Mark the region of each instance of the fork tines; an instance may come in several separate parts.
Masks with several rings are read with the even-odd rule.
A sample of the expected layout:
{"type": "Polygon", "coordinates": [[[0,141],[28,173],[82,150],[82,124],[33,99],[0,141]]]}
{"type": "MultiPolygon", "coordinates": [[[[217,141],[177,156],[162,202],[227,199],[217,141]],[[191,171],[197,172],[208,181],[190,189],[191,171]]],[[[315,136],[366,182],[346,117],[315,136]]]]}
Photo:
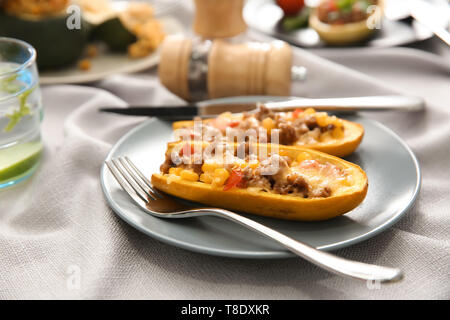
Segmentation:
{"type": "Polygon", "coordinates": [[[117,181],[128,194],[136,201],[138,200],[136,196],[146,203],[148,203],[149,199],[154,200],[162,197],[152,186],[150,180],[145,177],[142,173],[127,156],[123,157],[112,158],[111,160],[106,160],[105,163],[117,181]]]}

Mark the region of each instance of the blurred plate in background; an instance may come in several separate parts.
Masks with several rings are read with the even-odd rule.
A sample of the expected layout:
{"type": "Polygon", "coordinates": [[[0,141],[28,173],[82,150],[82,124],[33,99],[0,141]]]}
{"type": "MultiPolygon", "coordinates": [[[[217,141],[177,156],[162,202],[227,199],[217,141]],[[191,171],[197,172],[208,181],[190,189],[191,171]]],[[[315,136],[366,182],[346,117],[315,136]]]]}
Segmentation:
{"type": "MultiPolygon", "coordinates": [[[[283,40],[297,46],[315,48],[326,47],[326,45],[320,38],[316,31],[311,28],[305,28],[290,32],[284,31],[280,25],[280,22],[283,17],[283,13],[280,7],[276,4],[275,0],[249,0],[244,9],[244,17],[248,25],[254,29],[269,35],[283,40]]],[[[389,20],[385,18],[382,22],[382,26],[368,41],[354,46],[383,47],[387,47],[404,45],[419,41],[425,40],[433,37],[433,33],[416,21],[408,19],[404,20],[389,20]]],[[[404,11],[398,10],[398,6],[393,8],[396,12],[392,12],[391,16],[395,15],[397,19],[405,19],[409,15],[404,11]]],[[[437,6],[449,6],[445,0],[431,0],[429,1],[437,6]]],[[[404,0],[391,0],[387,3],[404,3],[404,0]]],[[[442,21],[442,26],[447,28],[448,22],[448,16],[447,19],[442,21]]]]}
{"type": "MultiPolygon", "coordinates": [[[[100,54],[92,60],[92,65],[91,69],[86,71],[80,70],[76,64],[63,69],[48,71],[44,71],[40,73],[40,85],[51,84],[66,84],[87,83],[101,80],[113,74],[138,72],[145,70],[158,64],[159,60],[159,51],[156,51],[148,56],[140,59],[131,59],[126,52],[122,53],[111,52],[105,49],[100,51],[100,54]]],[[[178,34],[182,34],[185,28],[179,21],[172,17],[168,16],[159,18],[167,35],[178,34]]]]}
{"type": "MultiPolygon", "coordinates": [[[[139,1],[146,2],[150,4],[153,8],[154,10],[154,14],[157,18],[173,14],[173,12],[179,8],[181,4],[181,0],[137,0],[139,1]]],[[[118,6],[115,7],[120,7],[124,8],[128,5],[127,4],[128,1],[118,0],[112,0],[119,4],[118,6]]]]}

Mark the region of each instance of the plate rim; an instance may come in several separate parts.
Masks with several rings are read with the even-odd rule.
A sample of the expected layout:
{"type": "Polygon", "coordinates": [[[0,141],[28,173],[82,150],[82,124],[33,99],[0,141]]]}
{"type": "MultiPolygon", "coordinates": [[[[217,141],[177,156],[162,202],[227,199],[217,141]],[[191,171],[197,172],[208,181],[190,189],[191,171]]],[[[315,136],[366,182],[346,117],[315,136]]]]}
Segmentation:
{"type": "MultiPolygon", "coordinates": [[[[167,244],[186,249],[190,251],[217,256],[237,258],[268,259],[289,258],[298,256],[288,251],[278,251],[272,250],[263,252],[245,251],[237,251],[216,249],[190,244],[150,231],[127,218],[120,207],[116,205],[107,189],[105,181],[105,175],[108,171],[104,161],[100,169],[100,176],[102,191],[104,196],[113,212],[132,227],[151,237],[167,244]]],[[[375,120],[362,116],[368,121],[385,131],[399,142],[407,151],[413,162],[416,174],[416,183],[412,197],[408,200],[408,204],[403,209],[399,210],[389,219],[382,224],[363,234],[352,238],[327,245],[316,247],[317,249],[325,251],[331,251],[341,249],[362,242],[375,236],[388,229],[401,219],[414,205],[420,192],[422,177],[419,161],[411,149],[401,137],[391,129],[375,120]]],[[[135,133],[150,123],[157,121],[157,118],[151,118],[144,121],[124,134],[113,146],[104,160],[109,160],[122,143],[135,133]]],[[[222,103],[230,98],[232,97],[208,100],[219,103],[222,103]]],[[[266,96],[265,99],[271,99],[266,96]]]]}

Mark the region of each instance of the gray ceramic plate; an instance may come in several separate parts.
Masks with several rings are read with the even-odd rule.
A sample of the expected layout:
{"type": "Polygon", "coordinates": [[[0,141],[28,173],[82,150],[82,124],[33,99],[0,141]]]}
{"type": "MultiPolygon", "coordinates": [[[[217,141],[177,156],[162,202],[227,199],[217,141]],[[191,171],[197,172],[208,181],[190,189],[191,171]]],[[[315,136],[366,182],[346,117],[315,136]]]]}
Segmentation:
{"type": "MultiPolygon", "coordinates": [[[[359,116],[349,116],[348,119],[362,124],[366,131],[364,139],[357,151],[346,159],[359,165],[366,171],[369,181],[369,190],[366,198],[360,206],[346,214],[328,221],[314,223],[285,221],[251,215],[247,215],[255,220],[297,239],[323,250],[332,250],[345,247],[367,239],[390,227],[405,214],[415,201],[420,187],[420,171],[418,161],[407,145],[392,131],[376,122],[359,116]]],[[[119,186],[104,165],[101,170],[101,181],[104,194],[112,209],[124,220],[137,229],[161,241],[190,250],[215,255],[244,258],[277,258],[293,256],[290,252],[273,242],[234,223],[215,217],[202,217],[186,219],[162,219],[151,216],[139,209],[119,186]]],[[[151,118],[129,132],[113,147],[107,158],[127,154],[147,176],[159,171],[159,166],[164,160],[166,144],[172,137],[171,123],[151,118]]],[[[235,102],[239,100],[263,100],[268,98],[254,97],[222,99],[218,102],[235,102]]]]}

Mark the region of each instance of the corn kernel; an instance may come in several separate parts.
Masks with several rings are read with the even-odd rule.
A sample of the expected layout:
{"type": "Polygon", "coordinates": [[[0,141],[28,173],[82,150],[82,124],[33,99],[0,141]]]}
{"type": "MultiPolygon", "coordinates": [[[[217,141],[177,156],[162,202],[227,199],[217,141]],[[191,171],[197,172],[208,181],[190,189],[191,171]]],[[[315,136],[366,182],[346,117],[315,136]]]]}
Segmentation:
{"type": "Polygon", "coordinates": [[[304,112],[304,114],[308,114],[308,115],[316,113],[314,112],[316,111],[312,108],[307,108],[304,112]]]}
{"type": "Polygon", "coordinates": [[[335,121],[332,123],[336,126],[335,127],[343,128],[344,127],[344,123],[342,119],[335,118],[335,121]]]}
{"type": "Polygon", "coordinates": [[[268,117],[266,118],[262,121],[262,125],[265,129],[269,131],[275,128],[275,124],[272,118],[268,117]]]}
{"type": "Polygon", "coordinates": [[[218,187],[219,187],[223,186],[225,182],[228,178],[229,177],[229,173],[226,169],[222,168],[217,168],[219,169],[215,169],[214,174],[214,178],[212,182],[212,185],[218,187]]]}
{"type": "Polygon", "coordinates": [[[248,165],[251,169],[255,169],[259,166],[259,162],[257,161],[252,161],[248,163],[248,165]]]}
{"type": "Polygon", "coordinates": [[[304,160],[308,160],[312,159],[311,155],[309,153],[305,152],[300,152],[297,156],[296,161],[300,163],[301,162],[304,160]]]}
{"type": "Polygon", "coordinates": [[[181,177],[179,176],[173,175],[169,175],[167,179],[167,183],[169,184],[175,181],[177,181],[181,180],[181,177]]]}
{"type": "Polygon", "coordinates": [[[344,135],[343,129],[342,127],[338,127],[336,126],[333,130],[332,132],[332,136],[337,139],[342,138],[344,135]]]}
{"type": "Polygon", "coordinates": [[[194,181],[198,181],[199,177],[197,173],[196,173],[191,170],[182,170],[180,174],[180,176],[183,180],[194,181]]]}
{"type": "Polygon", "coordinates": [[[203,172],[209,172],[213,171],[217,168],[220,167],[220,164],[213,162],[205,162],[202,166],[202,168],[201,168],[203,172]]]}
{"type": "Polygon", "coordinates": [[[210,174],[206,174],[204,173],[200,175],[200,181],[205,182],[203,183],[211,184],[213,179],[210,174]]]}
{"type": "Polygon", "coordinates": [[[329,119],[330,120],[326,113],[319,112],[321,113],[316,113],[316,118],[317,124],[321,127],[325,127],[330,123],[329,119]]]}
{"type": "Polygon", "coordinates": [[[181,172],[183,169],[179,167],[173,167],[169,169],[169,174],[173,174],[179,176],[181,172]]]}
{"type": "Polygon", "coordinates": [[[325,132],[320,136],[320,140],[323,142],[326,142],[330,140],[334,139],[333,135],[331,131],[327,131],[325,132]]]}
{"type": "Polygon", "coordinates": [[[235,161],[234,162],[234,166],[235,168],[239,168],[244,169],[246,166],[247,168],[248,163],[246,162],[245,161],[245,160],[240,159],[235,161]]]}

